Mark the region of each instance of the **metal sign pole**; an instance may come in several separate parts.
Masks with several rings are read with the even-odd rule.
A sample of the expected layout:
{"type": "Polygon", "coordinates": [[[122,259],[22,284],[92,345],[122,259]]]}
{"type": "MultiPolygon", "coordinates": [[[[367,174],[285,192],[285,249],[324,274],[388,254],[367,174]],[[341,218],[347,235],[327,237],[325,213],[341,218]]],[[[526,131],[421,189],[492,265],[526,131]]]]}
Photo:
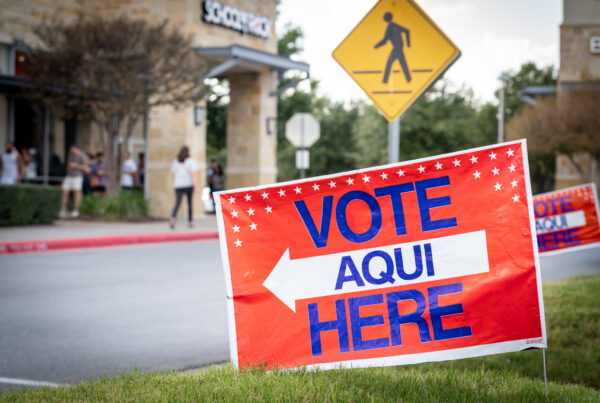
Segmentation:
{"type": "Polygon", "coordinates": [[[399,161],[400,134],[400,118],[397,119],[388,123],[388,163],[395,163],[399,161]]]}
{"type": "MultiPolygon", "coordinates": [[[[305,142],[305,124],[304,115],[301,120],[301,132],[300,130],[301,136],[301,142],[300,147],[301,153],[301,160],[303,160],[305,147],[304,148],[305,142]]],[[[300,179],[306,178],[305,177],[305,172],[304,161],[301,161],[300,174],[300,179]]]]}
{"type": "Polygon", "coordinates": [[[543,355],[543,369],[544,375],[545,391],[546,399],[548,399],[548,385],[547,378],[546,365],[545,348],[542,349],[543,355]]]}

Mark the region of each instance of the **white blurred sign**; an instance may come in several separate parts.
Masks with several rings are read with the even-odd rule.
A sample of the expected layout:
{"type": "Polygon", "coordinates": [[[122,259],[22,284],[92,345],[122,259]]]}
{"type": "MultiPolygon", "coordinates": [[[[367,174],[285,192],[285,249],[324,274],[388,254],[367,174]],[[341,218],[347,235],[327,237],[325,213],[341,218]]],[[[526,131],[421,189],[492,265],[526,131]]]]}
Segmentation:
{"type": "Polygon", "coordinates": [[[320,138],[320,124],[310,113],[296,113],[286,122],[286,138],[295,146],[300,148],[309,147],[315,143],[320,138]]]}
{"type": "Polygon", "coordinates": [[[309,167],[309,159],[310,159],[308,150],[297,150],[296,153],[296,168],[299,169],[308,169],[309,167]]]}

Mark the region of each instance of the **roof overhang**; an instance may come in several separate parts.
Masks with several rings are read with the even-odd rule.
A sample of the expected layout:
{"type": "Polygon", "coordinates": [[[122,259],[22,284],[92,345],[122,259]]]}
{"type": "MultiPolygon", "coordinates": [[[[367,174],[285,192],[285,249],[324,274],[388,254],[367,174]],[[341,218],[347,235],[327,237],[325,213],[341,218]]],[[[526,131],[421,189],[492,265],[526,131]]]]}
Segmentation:
{"type": "Polygon", "coordinates": [[[283,56],[237,45],[233,45],[228,47],[198,47],[194,49],[196,53],[205,59],[210,70],[205,78],[224,78],[228,75],[234,73],[239,73],[260,72],[263,67],[267,67],[282,74],[289,70],[293,70],[302,72],[309,76],[310,65],[306,63],[295,61],[283,56]]]}
{"type": "Polygon", "coordinates": [[[535,99],[541,97],[555,96],[557,91],[556,86],[527,86],[521,89],[521,99],[525,102],[530,105],[535,105],[535,99]]]}

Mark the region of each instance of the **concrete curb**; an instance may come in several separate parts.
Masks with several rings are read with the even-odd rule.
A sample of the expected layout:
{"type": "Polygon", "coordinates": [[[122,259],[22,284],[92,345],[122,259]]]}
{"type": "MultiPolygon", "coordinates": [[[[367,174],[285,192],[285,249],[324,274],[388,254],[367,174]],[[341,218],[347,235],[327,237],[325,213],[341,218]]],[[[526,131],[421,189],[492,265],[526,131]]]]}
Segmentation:
{"type": "Polygon", "coordinates": [[[152,234],[113,236],[85,238],[48,240],[42,241],[27,241],[0,243],[0,255],[4,255],[22,253],[43,252],[70,249],[91,248],[153,243],[190,241],[214,239],[218,239],[218,231],[202,231],[204,232],[152,234]]]}

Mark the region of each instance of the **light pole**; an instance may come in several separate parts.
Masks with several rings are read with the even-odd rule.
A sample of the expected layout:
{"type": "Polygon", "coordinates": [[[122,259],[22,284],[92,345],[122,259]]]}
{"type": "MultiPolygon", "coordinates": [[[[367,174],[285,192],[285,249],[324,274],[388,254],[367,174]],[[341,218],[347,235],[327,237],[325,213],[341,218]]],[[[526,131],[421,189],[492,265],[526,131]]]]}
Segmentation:
{"type": "Polygon", "coordinates": [[[504,93],[506,82],[511,79],[507,74],[503,73],[497,78],[501,81],[500,95],[499,98],[498,122],[498,143],[502,143],[504,140],[504,93]]]}

